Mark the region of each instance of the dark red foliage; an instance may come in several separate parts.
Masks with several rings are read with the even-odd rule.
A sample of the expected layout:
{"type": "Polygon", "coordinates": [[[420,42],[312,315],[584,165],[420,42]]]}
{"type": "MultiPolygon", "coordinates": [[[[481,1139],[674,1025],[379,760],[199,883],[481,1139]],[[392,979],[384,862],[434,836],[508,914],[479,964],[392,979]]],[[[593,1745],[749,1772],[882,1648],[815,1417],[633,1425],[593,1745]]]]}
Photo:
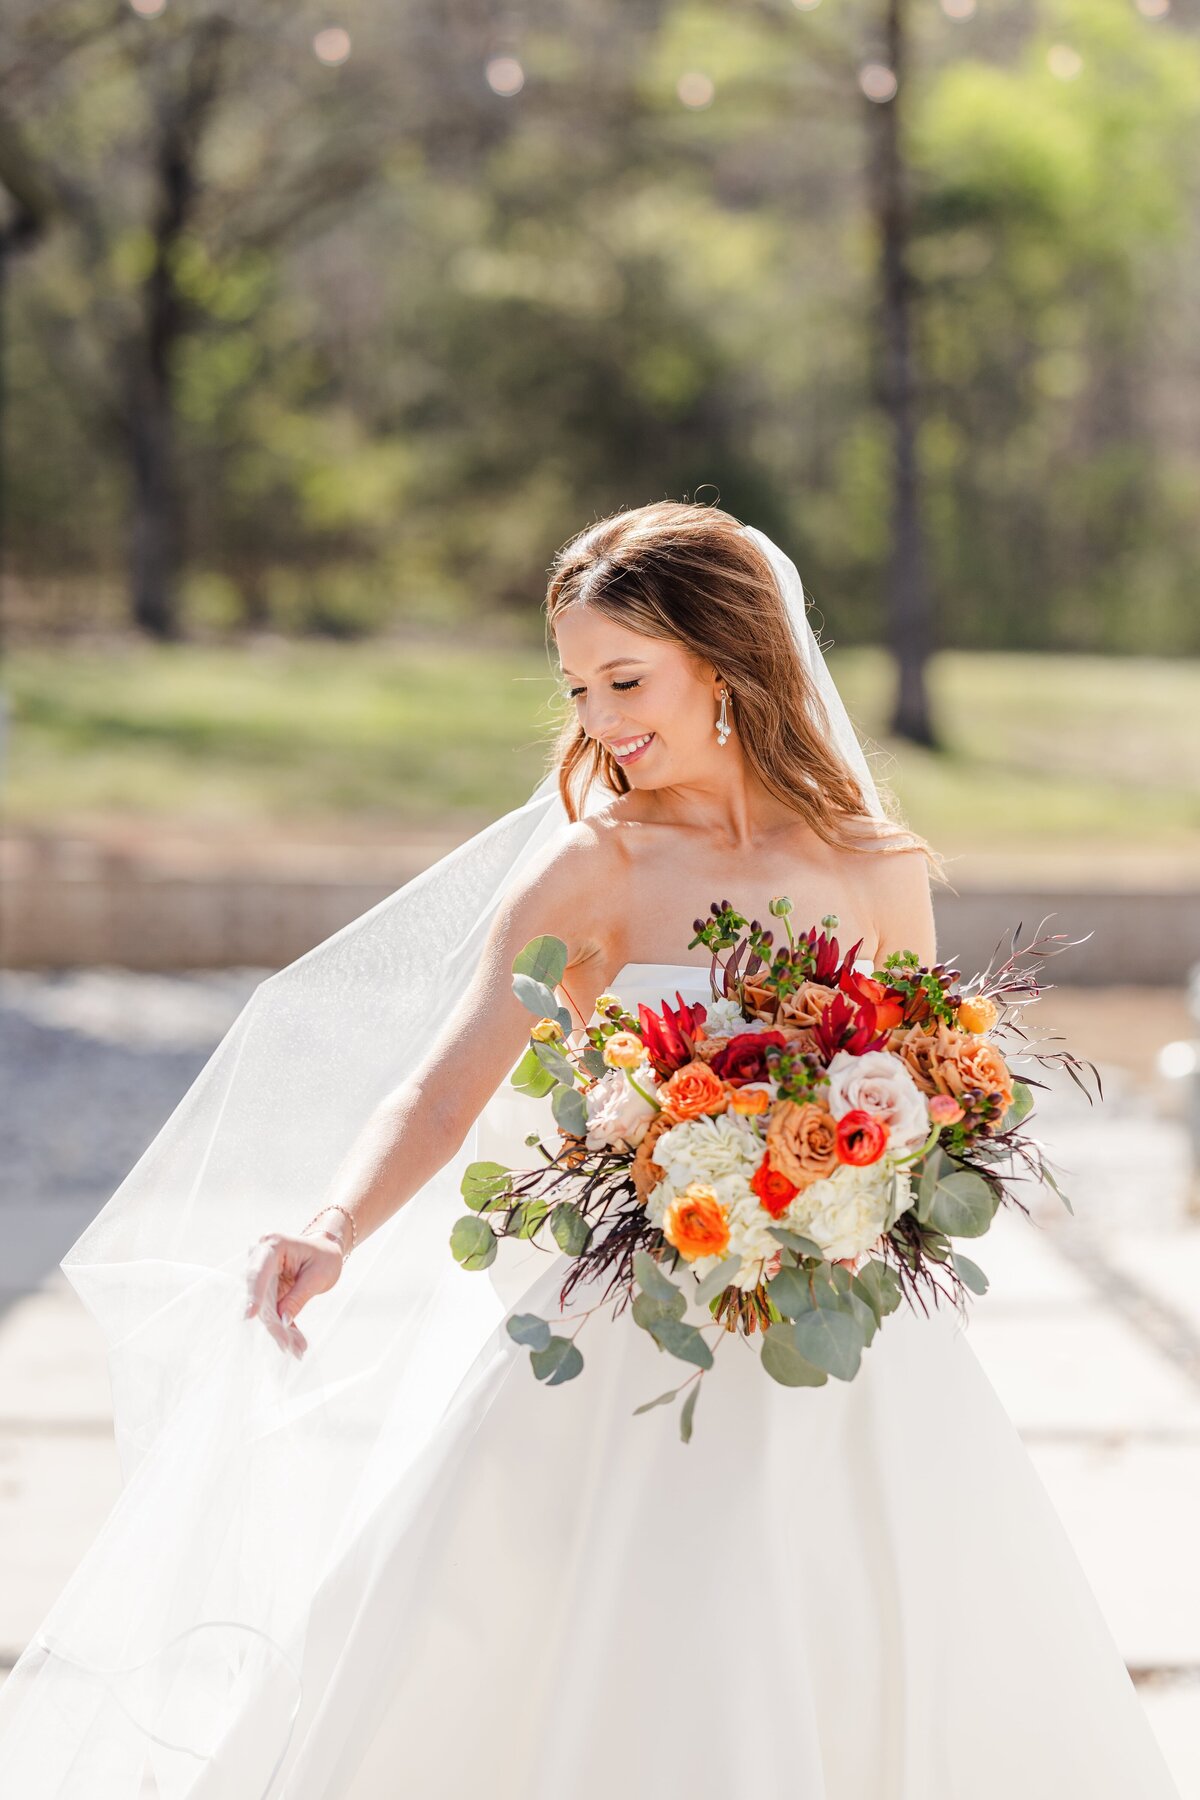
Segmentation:
{"type": "Polygon", "coordinates": [[[844,1049],[857,1056],[875,1049],[886,1049],[888,1044],[888,1030],[879,1030],[875,1007],[865,1002],[854,1004],[840,991],[822,1010],[819,1021],[813,1029],[814,1046],[827,1064],[838,1051],[844,1049]]]}

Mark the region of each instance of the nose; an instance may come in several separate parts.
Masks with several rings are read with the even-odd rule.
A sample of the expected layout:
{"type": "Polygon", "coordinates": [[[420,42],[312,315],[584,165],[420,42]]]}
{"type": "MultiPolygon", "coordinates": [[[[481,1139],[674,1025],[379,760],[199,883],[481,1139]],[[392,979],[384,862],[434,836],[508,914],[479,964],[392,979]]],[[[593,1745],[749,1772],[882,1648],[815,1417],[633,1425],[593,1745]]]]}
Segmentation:
{"type": "Polygon", "coordinates": [[[584,702],[583,715],[583,728],[588,737],[594,739],[603,739],[613,734],[619,715],[610,698],[602,695],[594,698],[590,690],[584,702]]]}

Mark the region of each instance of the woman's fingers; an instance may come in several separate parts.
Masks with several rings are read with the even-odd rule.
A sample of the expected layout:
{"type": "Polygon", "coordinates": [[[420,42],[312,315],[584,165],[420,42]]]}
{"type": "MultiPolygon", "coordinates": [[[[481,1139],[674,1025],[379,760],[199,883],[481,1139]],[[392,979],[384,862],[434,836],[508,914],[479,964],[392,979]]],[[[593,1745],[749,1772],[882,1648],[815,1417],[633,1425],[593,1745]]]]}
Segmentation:
{"type": "Polygon", "coordinates": [[[250,1251],[247,1267],[247,1299],[245,1317],[259,1316],[272,1339],[283,1349],[299,1357],[307,1346],[303,1336],[288,1317],[286,1298],[281,1306],[279,1295],[279,1281],[283,1256],[282,1246],[277,1237],[271,1235],[261,1239],[250,1251]]]}

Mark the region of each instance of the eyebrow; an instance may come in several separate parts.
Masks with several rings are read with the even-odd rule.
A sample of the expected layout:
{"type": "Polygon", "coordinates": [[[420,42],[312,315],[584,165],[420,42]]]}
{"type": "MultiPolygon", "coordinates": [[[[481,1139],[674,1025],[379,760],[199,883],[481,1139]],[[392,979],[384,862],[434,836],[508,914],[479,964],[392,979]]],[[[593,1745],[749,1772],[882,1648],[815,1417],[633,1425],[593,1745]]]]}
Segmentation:
{"type": "MultiPolygon", "coordinates": [[[[616,667],[626,665],[645,666],[642,659],[627,657],[618,657],[607,662],[600,666],[597,672],[604,673],[616,667]]],[[[564,676],[571,677],[571,672],[563,666],[559,671],[564,676]]]]}

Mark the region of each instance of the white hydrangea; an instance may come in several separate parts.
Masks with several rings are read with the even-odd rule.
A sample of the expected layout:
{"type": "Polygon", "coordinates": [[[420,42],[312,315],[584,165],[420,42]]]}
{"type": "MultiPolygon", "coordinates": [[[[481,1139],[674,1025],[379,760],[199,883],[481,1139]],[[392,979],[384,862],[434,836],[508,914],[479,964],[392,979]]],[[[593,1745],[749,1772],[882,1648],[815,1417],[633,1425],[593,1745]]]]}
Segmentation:
{"type": "Polygon", "coordinates": [[[746,1019],[734,1000],[725,998],[705,1002],[707,1010],[704,1023],[706,1032],[712,1036],[734,1037],[745,1033],[765,1029],[760,1021],[746,1019]]]}
{"type": "MultiPolygon", "coordinates": [[[[828,1261],[855,1257],[872,1248],[888,1224],[894,1168],[888,1159],[864,1166],[841,1164],[829,1177],[812,1183],[791,1201],[778,1222],[814,1241],[828,1261]]],[[[907,1170],[899,1172],[901,1191],[898,1213],[911,1204],[911,1181],[907,1170]]]]}

